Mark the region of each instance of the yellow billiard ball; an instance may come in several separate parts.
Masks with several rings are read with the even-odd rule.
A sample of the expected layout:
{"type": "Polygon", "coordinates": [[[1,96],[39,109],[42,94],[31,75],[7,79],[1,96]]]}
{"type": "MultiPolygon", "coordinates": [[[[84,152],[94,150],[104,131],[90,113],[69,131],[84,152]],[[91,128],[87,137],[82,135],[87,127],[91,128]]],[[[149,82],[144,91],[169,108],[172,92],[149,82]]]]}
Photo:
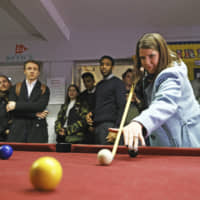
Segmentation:
{"type": "Polygon", "coordinates": [[[56,188],[56,187],[59,183],[62,177],[62,167],[60,163],[55,158],[51,157],[42,157],[38,159],[32,164],[32,165],[30,169],[30,180],[34,188],[41,190],[52,190],[56,188]]]}

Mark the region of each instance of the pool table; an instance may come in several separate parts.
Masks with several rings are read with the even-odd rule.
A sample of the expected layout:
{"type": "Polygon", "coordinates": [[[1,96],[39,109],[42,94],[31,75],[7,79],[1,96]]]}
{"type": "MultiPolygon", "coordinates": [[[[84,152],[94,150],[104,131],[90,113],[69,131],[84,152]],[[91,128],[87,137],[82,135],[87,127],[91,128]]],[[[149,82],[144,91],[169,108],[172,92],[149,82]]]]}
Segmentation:
{"type": "Polygon", "coordinates": [[[77,145],[73,144],[68,152],[57,152],[56,144],[48,144],[0,143],[0,145],[5,144],[10,144],[14,150],[12,157],[8,160],[0,160],[0,197],[2,200],[13,199],[27,200],[32,199],[52,200],[56,199],[73,200],[105,200],[109,199],[124,200],[128,199],[135,200],[174,200],[172,199],[191,200],[200,199],[200,148],[193,149],[191,148],[176,148],[154,147],[139,147],[139,155],[135,158],[131,158],[128,154],[127,148],[123,146],[119,146],[116,156],[111,165],[107,166],[100,166],[97,161],[97,153],[100,149],[105,148],[112,149],[112,146],[94,145],[77,145]],[[33,162],[38,158],[44,156],[51,156],[57,159],[61,164],[63,168],[63,177],[60,183],[55,190],[47,192],[38,191],[33,188],[29,180],[29,170],[33,162]]]}

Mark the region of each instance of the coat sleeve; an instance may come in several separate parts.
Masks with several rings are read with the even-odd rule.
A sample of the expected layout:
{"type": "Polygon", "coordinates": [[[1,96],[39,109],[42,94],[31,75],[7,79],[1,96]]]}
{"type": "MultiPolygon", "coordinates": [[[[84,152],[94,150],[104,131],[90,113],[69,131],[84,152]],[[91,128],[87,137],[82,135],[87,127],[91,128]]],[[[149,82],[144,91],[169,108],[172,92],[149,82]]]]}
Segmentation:
{"type": "Polygon", "coordinates": [[[65,119],[66,109],[67,105],[63,104],[62,104],[58,113],[57,118],[55,122],[55,133],[58,134],[60,129],[63,128],[63,124],[64,124],[66,120],[65,119]]]}
{"type": "Polygon", "coordinates": [[[9,101],[17,101],[17,96],[15,90],[16,92],[16,86],[17,85],[13,86],[10,88],[9,95],[9,101]]]}
{"type": "Polygon", "coordinates": [[[48,87],[47,86],[44,94],[41,94],[41,92],[37,101],[30,102],[32,101],[25,102],[17,101],[16,102],[16,108],[15,110],[17,111],[33,113],[41,112],[45,110],[48,104],[50,93],[50,91],[48,87]]]}
{"type": "Polygon", "coordinates": [[[137,121],[141,123],[145,128],[149,136],[151,132],[155,130],[163,124],[177,111],[178,107],[177,103],[176,103],[181,96],[181,82],[177,74],[176,73],[172,73],[168,72],[170,73],[165,73],[160,76],[159,76],[158,80],[155,81],[155,89],[156,91],[151,103],[149,107],[140,114],[140,115],[132,120],[137,121]]]}
{"type": "Polygon", "coordinates": [[[5,108],[5,104],[0,104],[0,135],[4,135],[5,130],[8,128],[8,122],[7,113],[5,108]]]}
{"type": "Polygon", "coordinates": [[[76,122],[71,125],[68,126],[65,131],[66,133],[66,135],[73,135],[79,132],[83,132],[83,131],[87,126],[86,118],[86,114],[89,112],[88,108],[86,104],[82,104],[80,112],[80,119],[76,121],[76,122]]]}
{"type": "Polygon", "coordinates": [[[21,112],[17,112],[13,111],[13,113],[15,117],[20,117],[18,118],[22,117],[25,118],[23,117],[31,119],[36,119],[37,118],[36,113],[29,113],[21,112]]]}

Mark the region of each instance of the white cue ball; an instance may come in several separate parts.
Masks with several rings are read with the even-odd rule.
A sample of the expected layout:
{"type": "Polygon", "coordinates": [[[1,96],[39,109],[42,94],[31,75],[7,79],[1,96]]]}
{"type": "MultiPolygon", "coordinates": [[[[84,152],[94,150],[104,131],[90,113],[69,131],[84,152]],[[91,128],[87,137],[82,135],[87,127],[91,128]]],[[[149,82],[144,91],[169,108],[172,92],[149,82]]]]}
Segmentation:
{"type": "Polygon", "coordinates": [[[107,149],[103,149],[99,151],[97,157],[100,165],[110,165],[111,161],[112,163],[113,157],[111,151],[107,149]]]}

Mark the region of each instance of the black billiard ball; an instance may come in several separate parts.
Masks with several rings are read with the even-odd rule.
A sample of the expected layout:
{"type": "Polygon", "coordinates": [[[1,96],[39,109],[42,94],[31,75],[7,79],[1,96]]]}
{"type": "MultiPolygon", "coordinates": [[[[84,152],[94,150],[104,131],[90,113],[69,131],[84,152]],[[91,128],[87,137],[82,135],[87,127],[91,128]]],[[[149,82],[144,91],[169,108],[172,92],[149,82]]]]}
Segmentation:
{"type": "Polygon", "coordinates": [[[138,155],[138,151],[130,150],[129,148],[128,152],[131,158],[132,157],[136,157],[138,155]]]}

